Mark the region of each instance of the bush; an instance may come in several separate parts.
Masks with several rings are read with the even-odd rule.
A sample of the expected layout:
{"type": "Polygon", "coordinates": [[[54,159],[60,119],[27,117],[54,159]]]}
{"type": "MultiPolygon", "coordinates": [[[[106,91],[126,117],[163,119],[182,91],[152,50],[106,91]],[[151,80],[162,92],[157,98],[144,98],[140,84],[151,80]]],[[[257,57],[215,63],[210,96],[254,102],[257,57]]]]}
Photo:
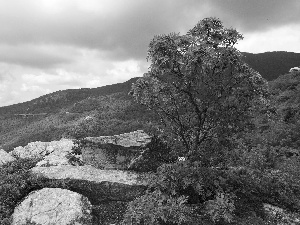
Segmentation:
{"type": "Polygon", "coordinates": [[[22,201],[30,192],[41,189],[46,187],[50,187],[67,188],[66,184],[62,181],[50,180],[30,173],[30,169],[35,166],[39,159],[18,159],[18,160],[8,163],[2,166],[0,172],[0,224],[9,224],[11,220],[11,216],[14,210],[18,203],[22,201]]]}
{"type": "Polygon", "coordinates": [[[152,176],[150,185],[147,194],[130,203],[124,221],[128,222],[130,218],[134,218],[137,224],[159,224],[163,221],[178,224],[189,224],[189,221],[198,220],[205,224],[209,223],[224,224],[229,224],[233,221],[239,224],[248,224],[244,222],[253,219],[259,224],[263,224],[266,217],[263,204],[268,203],[290,211],[299,211],[300,207],[300,191],[299,178],[285,171],[270,169],[263,170],[244,167],[216,168],[210,167],[204,167],[198,162],[181,161],[176,163],[163,165],[158,169],[157,174],[152,176]]]}
{"type": "Polygon", "coordinates": [[[129,204],[129,207],[124,218],[124,224],[128,223],[133,220],[135,224],[196,224],[206,224],[213,223],[213,220],[217,221],[222,220],[227,221],[231,221],[233,217],[234,205],[233,199],[234,195],[230,193],[225,193],[222,188],[226,186],[224,176],[222,176],[223,171],[213,168],[203,167],[199,162],[191,163],[188,161],[182,161],[171,164],[165,164],[158,169],[157,174],[150,178],[150,185],[147,193],[129,204]]]}
{"type": "Polygon", "coordinates": [[[144,195],[129,203],[128,209],[124,217],[123,224],[150,224],[154,225],[165,224],[199,224],[195,221],[201,221],[193,215],[193,208],[185,205],[187,199],[184,195],[177,198],[166,195],[157,190],[158,191],[150,192],[144,195]]]}
{"type": "Polygon", "coordinates": [[[93,219],[93,224],[97,225],[101,224],[105,225],[112,224],[119,224],[122,220],[127,207],[127,202],[115,201],[112,201],[108,202],[96,205],[93,205],[92,211],[93,219]]]}

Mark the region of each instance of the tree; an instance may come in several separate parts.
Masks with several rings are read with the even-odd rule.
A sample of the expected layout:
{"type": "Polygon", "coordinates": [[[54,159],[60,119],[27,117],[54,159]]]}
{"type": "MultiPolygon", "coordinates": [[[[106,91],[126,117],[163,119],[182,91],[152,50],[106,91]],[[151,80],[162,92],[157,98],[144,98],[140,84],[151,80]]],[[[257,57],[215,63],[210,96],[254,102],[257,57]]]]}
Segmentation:
{"type": "Polygon", "coordinates": [[[253,104],[264,104],[267,91],[267,83],[259,74],[243,62],[241,53],[233,46],[244,37],[234,29],[223,27],[222,22],[216,18],[206,18],[201,21],[185,35],[173,33],[166,35],[155,36],[149,45],[147,58],[151,63],[149,71],[133,85],[131,93],[138,102],[155,111],[160,117],[163,126],[163,131],[173,146],[175,155],[185,157],[191,161],[199,161],[211,165],[220,163],[220,159],[224,159],[224,155],[230,148],[232,135],[239,133],[251,125],[251,118],[253,110],[253,104]]]}

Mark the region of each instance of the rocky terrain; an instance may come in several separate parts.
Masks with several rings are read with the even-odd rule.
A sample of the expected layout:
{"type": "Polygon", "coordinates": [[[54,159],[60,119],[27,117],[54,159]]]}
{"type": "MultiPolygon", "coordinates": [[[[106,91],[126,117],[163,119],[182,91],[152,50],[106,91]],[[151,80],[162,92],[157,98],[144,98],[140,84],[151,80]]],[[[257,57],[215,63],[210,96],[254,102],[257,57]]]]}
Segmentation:
{"type": "MultiPolygon", "coordinates": [[[[44,188],[30,192],[15,208],[12,218],[12,224],[17,225],[29,224],[27,222],[45,225],[56,224],[56,225],[79,224],[86,225],[91,224],[118,224],[122,218],[117,218],[107,219],[113,212],[113,210],[104,211],[105,207],[113,207],[116,209],[122,205],[123,214],[127,203],[144,194],[147,186],[147,174],[128,170],[137,159],[143,160],[143,153],[151,140],[150,136],[140,130],[134,132],[111,136],[93,137],[86,138],[88,151],[83,149],[81,155],[74,151],[74,144],[73,140],[63,139],[59,141],[45,142],[33,142],[23,147],[16,147],[12,152],[8,153],[2,150],[0,152],[0,166],[11,161],[23,158],[32,158],[39,159],[37,164],[31,169],[31,173],[48,179],[64,181],[68,184],[68,189],[56,188],[44,188]],[[102,216],[106,216],[106,220],[101,220],[102,216]],[[91,213],[93,210],[97,212],[97,215],[91,213]],[[126,154],[127,150],[131,154],[126,154]],[[129,162],[124,165],[124,161],[129,162]],[[121,158],[124,160],[115,160],[121,158]]],[[[283,218],[286,224],[299,224],[299,219],[292,214],[290,214],[282,209],[265,203],[264,208],[266,213],[270,216],[283,218]]]]}
{"type": "MultiPolygon", "coordinates": [[[[114,160],[115,169],[107,169],[106,166],[99,168],[95,167],[95,160],[91,161],[92,148],[88,151],[82,151],[82,155],[74,154],[73,149],[74,144],[72,140],[64,139],[59,141],[45,142],[33,142],[23,147],[16,147],[12,152],[7,153],[3,150],[0,151],[1,161],[1,165],[20,158],[39,159],[38,163],[30,170],[35,175],[54,180],[66,180],[69,186],[69,190],[57,188],[45,188],[31,192],[23,201],[18,204],[14,211],[12,224],[18,225],[25,224],[28,222],[40,224],[92,224],[92,208],[106,204],[116,203],[121,204],[131,201],[145,192],[147,184],[143,174],[132,171],[116,169],[121,162],[114,160]]],[[[129,164],[150,141],[150,136],[140,130],[120,135],[85,138],[94,143],[101,143],[101,149],[94,149],[97,160],[101,161],[96,165],[103,165],[112,164],[111,157],[122,158],[129,164]],[[134,148],[135,154],[126,154],[125,150],[132,151],[134,148]],[[105,149],[107,143],[113,149],[105,149]],[[110,154],[109,150],[114,150],[110,154]]]]}

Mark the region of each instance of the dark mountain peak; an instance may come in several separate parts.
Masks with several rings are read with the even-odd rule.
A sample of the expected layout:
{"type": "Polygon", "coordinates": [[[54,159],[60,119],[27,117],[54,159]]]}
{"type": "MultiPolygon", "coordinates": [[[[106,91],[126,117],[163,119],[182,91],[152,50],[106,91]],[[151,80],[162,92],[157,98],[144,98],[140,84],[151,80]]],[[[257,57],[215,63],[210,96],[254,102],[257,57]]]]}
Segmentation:
{"type": "Polygon", "coordinates": [[[256,54],[252,53],[242,52],[243,53],[245,62],[248,64],[254,69],[260,73],[263,77],[269,81],[276,79],[279,75],[285,74],[289,72],[290,68],[300,65],[300,53],[281,51],[273,51],[275,52],[256,53],[256,54]]]}

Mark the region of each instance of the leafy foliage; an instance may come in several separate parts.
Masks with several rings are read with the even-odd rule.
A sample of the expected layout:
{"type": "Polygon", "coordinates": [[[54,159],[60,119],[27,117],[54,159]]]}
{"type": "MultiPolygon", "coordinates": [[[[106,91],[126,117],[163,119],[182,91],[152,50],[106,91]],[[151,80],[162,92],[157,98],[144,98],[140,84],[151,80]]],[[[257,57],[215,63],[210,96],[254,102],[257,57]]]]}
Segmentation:
{"type": "Polygon", "coordinates": [[[68,186],[62,181],[55,181],[44,178],[34,175],[30,173],[30,169],[35,166],[39,159],[18,159],[18,160],[8,163],[2,166],[0,172],[0,224],[10,224],[12,214],[14,209],[18,203],[32,191],[41,189],[45,187],[54,187],[65,188],[68,186]]]}
{"type": "Polygon", "coordinates": [[[172,150],[171,154],[176,157],[183,157],[187,160],[162,165],[152,177],[148,193],[131,203],[124,220],[129,224],[254,224],[272,224],[266,217],[263,204],[267,203],[279,206],[296,212],[300,206],[298,200],[300,196],[299,176],[295,172],[300,164],[296,154],[289,155],[297,148],[296,132],[298,125],[292,126],[290,120],[298,124],[297,109],[286,115],[284,108],[298,109],[297,105],[292,105],[294,94],[298,88],[294,77],[288,82],[293,84],[293,93],[288,89],[291,85],[275,81],[271,86],[271,97],[266,81],[256,72],[243,62],[243,56],[233,47],[242,37],[236,30],[224,28],[220,20],[213,18],[205,18],[185,35],[173,34],[156,36],[150,43],[147,57],[151,62],[150,71],[133,85],[131,93],[136,101],[154,111],[159,115],[162,123],[160,137],[164,138],[172,150]],[[283,94],[282,89],[286,89],[285,98],[277,97],[283,94]]]}
{"type": "Polygon", "coordinates": [[[193,209],[192,209],[184,204],[186,201],[186,196],[181,196],[178,198],[171,197],[162,193],[158,191],[153,191],[155,192],[148,193],[133,201],[129,203],[129,207],[127,212],[124,217],[123,224],[153,224],[157,225],[162,224],[194,224],[200,219],[193,216],[193,209]]]}
{"type": "Polygon", "coordinates": [[[249,67],[242,61],[240,53],[234,48],[234,44],[243,37],[236,30],[224,28],[220,20],[213,18],[208,18],[201,21],[185,35],[174,34],[157,36],[149,43],[148,58],[151,62],[150,71],[146,74],[133,85],[131,93],[137,101],[157,113],[165,126],[164,131],[171,140],[170,142],[179,154],[194,160],[206,157],[210,154],[205,150],[220,147],[224,150],[232,134],[240,132],[249,124],[250,110],[253,104],[262,102],[266,94],[266,82],[260,75],[249,67]]]}

